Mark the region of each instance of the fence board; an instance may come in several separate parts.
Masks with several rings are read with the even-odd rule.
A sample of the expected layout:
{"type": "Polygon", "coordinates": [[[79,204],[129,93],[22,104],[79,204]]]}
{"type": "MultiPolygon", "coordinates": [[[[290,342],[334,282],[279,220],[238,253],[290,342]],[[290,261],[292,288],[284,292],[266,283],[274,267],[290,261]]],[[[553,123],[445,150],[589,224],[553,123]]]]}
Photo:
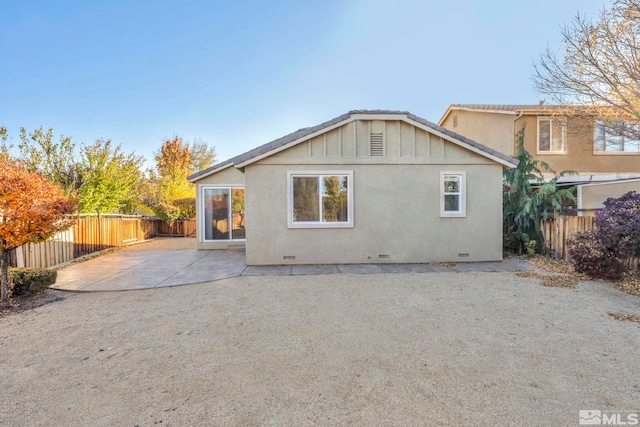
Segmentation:
{"type": "Polygon", "coordinates": [[[20,251],[16,250],[10,252],[10,265],[14,267],[21,264],[28,268],[46,268],[72,260],[76,258],[109,248],[123,246],[162,235],[191,237],[195,236],[196,220],[179,220],[168,222],[153,218],[128,215],[80,215],[72,227],[65,231],[58,233],[48,241],[35,244],[29,244],[22,246],[20,251]]]}
{"type": "Polygon", "coordinates": [[[593,229],[595,224],[595,217],[565,216],[556,216],[542,221],[541,227],[544,237],[544,246],[553,258],[569,261],[570,259],[566,249],[566,243],[569,238],[577,232],[587,231],[593,229]]]}

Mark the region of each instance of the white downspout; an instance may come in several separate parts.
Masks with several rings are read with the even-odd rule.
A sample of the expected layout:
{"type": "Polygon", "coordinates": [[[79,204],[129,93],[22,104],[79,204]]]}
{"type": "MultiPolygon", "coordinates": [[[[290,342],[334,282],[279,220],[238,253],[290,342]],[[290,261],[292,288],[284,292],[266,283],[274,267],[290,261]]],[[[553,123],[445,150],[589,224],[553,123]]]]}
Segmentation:
{"type": "Polygon", "coordinates": [[[521,110],[516,117],[513,122],[513,148],[514,148],[513,152],[513,156],[514,158],[517,154],[516,149],[516,123],[523,115],[524,114],[522,110],[521,110]]]}

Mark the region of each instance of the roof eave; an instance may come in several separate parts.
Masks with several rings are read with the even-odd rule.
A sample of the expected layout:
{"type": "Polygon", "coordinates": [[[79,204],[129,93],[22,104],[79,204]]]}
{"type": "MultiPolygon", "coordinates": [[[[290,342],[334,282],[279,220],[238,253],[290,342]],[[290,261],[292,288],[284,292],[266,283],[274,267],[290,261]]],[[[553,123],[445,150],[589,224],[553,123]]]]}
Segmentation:
{"type": "Polygon", "coordinates": [[[351,114],[351,116],[326,127],[322,128],[293,140],[283,145],[249,158],[243,161],[235,162],[234,161],[236,168],[244,168],[249,165],[271,156],[317,136],[330,131],[353,121],[356,120],[351,114]]]}
{"type": "Polygon", "coordinates": [[[464,111],[475,112],[496,114],[511,115],[516,115],[518,110],[508,111],[510,110],[488,109],[477,108],[457,106],[455,104],[451,104],[443,115],[438,122],[438,126],[442,126],[446,118],[454,111],[464,111]]]}
{"type": "Polygon", "coordinates": [[[211,167],[195,173],[187,177],[188,182],[194,183],[202,179],[234,165],[232,161],[228,160],[212,166],[211,167]]]}

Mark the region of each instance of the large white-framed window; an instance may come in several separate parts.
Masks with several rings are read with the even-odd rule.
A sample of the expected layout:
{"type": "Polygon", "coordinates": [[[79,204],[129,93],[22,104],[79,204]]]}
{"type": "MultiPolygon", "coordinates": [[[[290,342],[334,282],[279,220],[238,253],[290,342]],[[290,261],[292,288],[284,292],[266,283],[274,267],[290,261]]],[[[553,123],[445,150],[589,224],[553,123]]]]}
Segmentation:
{"type": "Polygon", "coordinates": [[[200,190],[201,192],[201,213],[202,241],[207,242],[239,240],[245,240],[245,211],[244,188],[237,186],[202,186],[200,190]]]}
{"type": "Polygon", "coordinates": [[[466,217],[466,171],[442,171],[440,174],[440,217],[466,217]]]}
{"type": "Polygon", "coordinates": [[[596,120],[594,128],[594,152],[597,154],[640,154],[640,141],[637,139],[640,132],[638,125],[626,123],[622,121],[614,121],[596,120]]]}
{"type": "Polygon", "coordinates": [[[566,147],[566,119],[554,117],[538,117],[538,127],[537,150],[537,154],[564,154],[567,152],[566,147]]]}
{"type": "Polygon", "coordinates": [[[353,208],[354,203],[353,192],[353,171],[335,170],[316,171],[312,170],[287,171],[287,183],[288,195],[287,199],[288,223],[288,228],[352,228],[354,223],[353,208]]]}

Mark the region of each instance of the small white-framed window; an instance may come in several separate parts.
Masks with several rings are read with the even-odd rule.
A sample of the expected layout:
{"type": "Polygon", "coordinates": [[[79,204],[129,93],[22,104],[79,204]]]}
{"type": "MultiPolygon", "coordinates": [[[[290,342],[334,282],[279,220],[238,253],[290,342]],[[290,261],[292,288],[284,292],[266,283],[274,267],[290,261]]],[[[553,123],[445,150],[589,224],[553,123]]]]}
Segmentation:
{"type": "Polygon", "coordinates": [[[596,120],[594,128],[594,152],[597,154],[640,154],[640,142],[638,137],[640,130],[637,124],[626,123],[622,121],[614,121],[596,120]]]}
{"type": "Polygon", "coordinates": [[[462,171],[444,171],[440,173],[440,217],[466,217],[466,172],[462,171]]]}
{"type": "Polygon", "coordinates": [[[288,171],[288,196],[287,200],[288,206],[288,228],[348,228],[353,227],[353,171],[288,171]]]}
{"type": "Polygon", "coordinates": [[[539,117],[538,120],[538,128],[537,151],[538,154],[566,154],[566,120],[563,118],[539,117]]]}
{"type": "Polygon", "coordinates": [[[201,189],[201,196],[202,240],[208,242],[238,240],[245,240],[245,216],[244,187],[220,186],[203,186],[201,189]]]}

